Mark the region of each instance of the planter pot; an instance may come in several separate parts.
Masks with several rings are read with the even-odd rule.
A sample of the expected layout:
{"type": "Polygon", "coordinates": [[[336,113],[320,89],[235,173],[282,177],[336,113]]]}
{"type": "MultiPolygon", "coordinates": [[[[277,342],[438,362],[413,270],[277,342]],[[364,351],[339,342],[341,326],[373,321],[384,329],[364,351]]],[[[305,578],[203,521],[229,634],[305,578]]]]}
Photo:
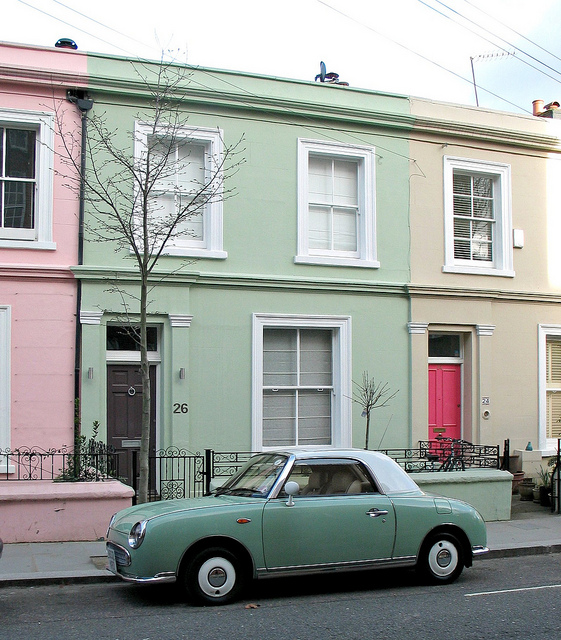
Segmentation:
{"type": "Polygon", "coordinates": [[[522,481],[523,481],[525,473],[522,471],[518,472],[514,472],[513,474],[512,489],[512,494],[518,494],[519,492],[519,486],[522,481]]]}
{"type": "Polygon", "coordinates": [[[540,487],[535,486],[532,491],[533,501],[535,503],[540,503],[540,487]]]}
{"type": "Polygon", "coordinates": [[[549,494],[550,488],[547,486],[543,486],[543,485],[539,487],[540,503],[541,506],[549,507],[551,504],[549,494]]]}
{"type": "Polygon", "coordinates": [[[523,481],[519,484],[518,488],[520,496],[520,501],[533,501],[533,490],[535,486],[534,482],[523,481]]]}

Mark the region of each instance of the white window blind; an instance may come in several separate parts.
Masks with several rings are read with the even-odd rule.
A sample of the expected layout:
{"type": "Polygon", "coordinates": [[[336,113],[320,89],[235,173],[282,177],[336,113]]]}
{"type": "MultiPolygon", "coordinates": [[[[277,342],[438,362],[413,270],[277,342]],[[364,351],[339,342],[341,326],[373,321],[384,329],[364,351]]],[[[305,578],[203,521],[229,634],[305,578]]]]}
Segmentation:
{"type": "Polygon", "coordinates": [[[358,187],[358,161],[310,155],[309,162],[309,250],[348,252],[358,255],[358,220],[359,210],[358,187]]]}
{"type": "Polygon", "coordinates": [[[455,171],[453,175],[454,237],[454,255],[455,259],[493,262],[493,227],[495,222],[494,191],[494,183],[492,178],[484,176],[470,175],[455,171]]]}
{"type": "Polygon", "coordinates": [[[561,340],[548,336],[546,344],[546,424],[547,438],[561,438],[561,340]]]}
{"type": "Polygon", "coordinates": [[[187,220],[182,221],[177,227],[177,232],[183,234],[185,238],[192,240],[193,244],[202,243],[204,238],[204,207],[197,208],[195,200],[198,193],[205,184],[205,145],[182,140],[170,148],[166,141],[154,142],[152,147],[153,161],[157,164],[162,163],[167,156],[167,167],[162,176],[156,183],[155,193],[157,197],[154,207],[158,215],[172,220],[186,207],[194,207],[194,214],[187,220]]]}
{"type": "Polygon", "coordinates": [[[305,445],[329,445],[332,441],[332,396],[333,392],[332,331],[321,329],[294,329],[272,328],[263,331],[263,446],[270,447],[305,445]]]}

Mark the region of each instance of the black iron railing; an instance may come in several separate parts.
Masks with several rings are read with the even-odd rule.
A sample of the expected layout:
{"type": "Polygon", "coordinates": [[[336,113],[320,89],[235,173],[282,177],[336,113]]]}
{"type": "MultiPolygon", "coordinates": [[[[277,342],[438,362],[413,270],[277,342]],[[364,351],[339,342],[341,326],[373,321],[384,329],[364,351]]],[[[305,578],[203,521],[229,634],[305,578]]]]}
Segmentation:
{"type": "MultiPolygon", "coordinates": [[[[82,480],[95,481],[119,477],[119,454],[110,447],[95,441],[81,445],[79,455],[65,448],[46,450],[35,448],[22,448],[0,451],[0,479],[17,480],[82,480]]],[[[150,457],[149,496],[151,500],[158,500],[201,496],[209,493],[212,480],[230,477],[253,455],[249,452],[219,452],[209,449],[202,454],[175,447],[159,450],[150,457]]],[[[385,449],[380,451],[396,461],[408,473],[427,471],[455,471],[473,468],[500,468],[499,446],[475,445],[465,441],[443,439],[420,441],[417,447],[404,449],[385,449]]],[[[138,491],[139,452],[133,451],[131,477],[122,479],[138,491]]]]}
{"type": "Polygon", "coordinates": [[[119,477],[119,466],[118,455],[111,447],[98,442],[90,442],[82,446],[79,453],[64,446],[59,449],[44,449],[36,447],[20,447],[13,449],[0,449],[0,480],[16,481],[21,480],[85,481],[100,481],[119,477]]]}

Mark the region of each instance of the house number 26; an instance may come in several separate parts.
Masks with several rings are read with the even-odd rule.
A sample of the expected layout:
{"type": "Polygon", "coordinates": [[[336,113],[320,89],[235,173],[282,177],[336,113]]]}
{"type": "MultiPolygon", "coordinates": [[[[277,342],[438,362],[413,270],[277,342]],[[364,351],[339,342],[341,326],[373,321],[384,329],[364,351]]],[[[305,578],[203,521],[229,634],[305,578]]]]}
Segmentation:
{"type": "Polygon", "coordinates": [[[188,404],[186,403],[174,403],[173,408],[173,413],[176,414],[180,413],[184,414],[188,413],[188,404]]]}

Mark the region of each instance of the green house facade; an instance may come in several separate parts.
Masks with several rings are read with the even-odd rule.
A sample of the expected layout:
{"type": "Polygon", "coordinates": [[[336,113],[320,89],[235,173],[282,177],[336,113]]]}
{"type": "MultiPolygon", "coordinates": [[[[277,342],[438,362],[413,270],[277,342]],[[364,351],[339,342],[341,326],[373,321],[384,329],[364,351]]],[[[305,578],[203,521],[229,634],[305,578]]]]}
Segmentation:
{"type": "MultiPolygon", "coordinates": [[[[193,169],[219,160],[225,149],[236,146],[238,168],[224,179],[224,197],[209,201],[188,234],[169,243],[152,276],[149,308],[154,448],[176,447],[194,452],[209,448],[221,451],[254,451],[280,446],[365,446],[365,420],[352,395],[365,372],[398,393],[388,406],[374,412],[369,448],[404,447],[411,445],[410,418],[409,299],[409,133],[411,122],[407,98],[333,85],[189,68],[177,89],[179,109],[188,118],[178,135],[188,143],[193,169]]],[[[110,240],[93,241],[94,215],[86,205],[83,264],[73,269],[81,284],[82,384],[82,430],[86,434],[95,420],[100,422],[100,436],[121,450],[135,450],[140,436],[138,350],[122,326],[138,317],[138,277],[130,251],[110,240]]],[[[88,55],[90,117],[101,114],[133,161],[149,123],[147,80],[158,65],[139,65],[124,59],[88,55]]]]}

